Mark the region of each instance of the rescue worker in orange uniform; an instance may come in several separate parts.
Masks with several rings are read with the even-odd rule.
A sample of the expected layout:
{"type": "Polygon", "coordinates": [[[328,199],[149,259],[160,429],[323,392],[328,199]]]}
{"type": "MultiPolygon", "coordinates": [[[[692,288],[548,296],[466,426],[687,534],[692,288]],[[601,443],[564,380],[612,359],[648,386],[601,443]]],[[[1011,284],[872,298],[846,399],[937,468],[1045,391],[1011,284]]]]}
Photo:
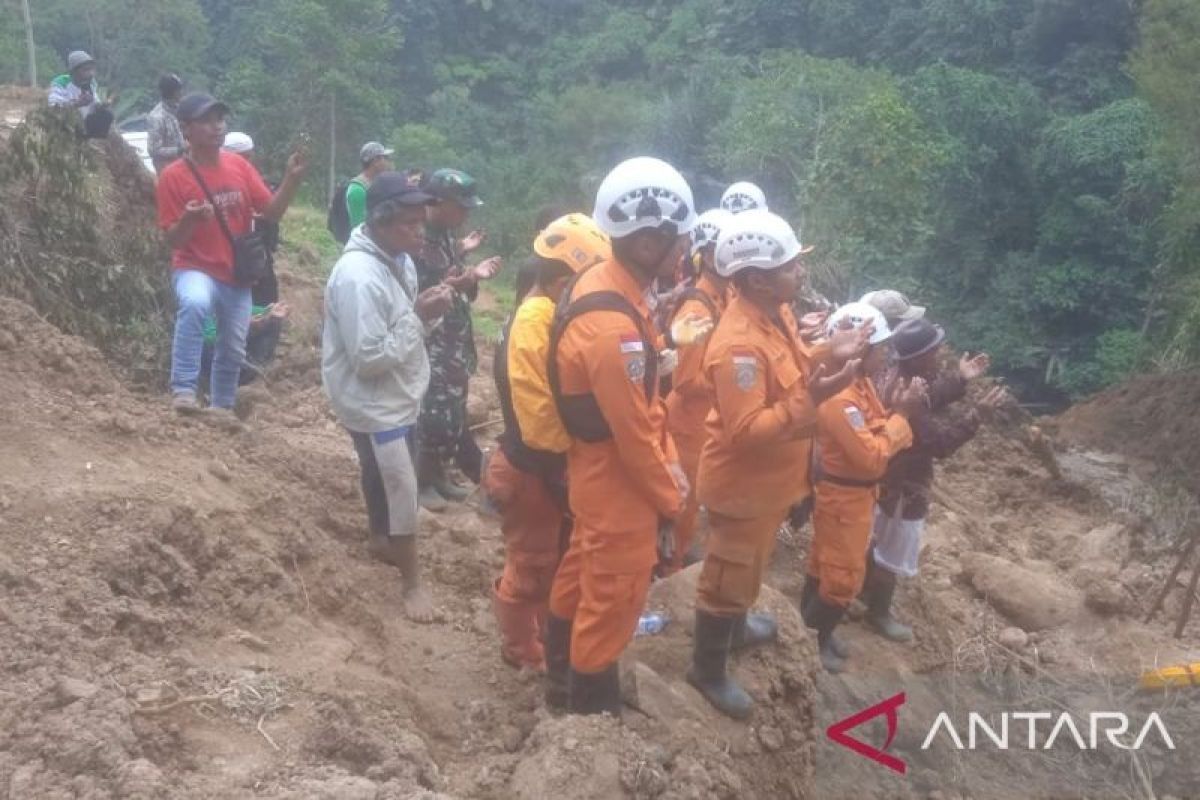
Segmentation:
{"type": "Polygon", "coordinates": [[[585,214],[568,214],[549,223],[535,238],[532,267],[536,280],[505,332],[495,362],[496,383],[505,425],[497,451],[490,457],[483,484],[489,498],[501,515],[506,551],[505,570],[494,586],[493,607],[502,639],[501,652],[503,660],[513,666],[544,670],[543,638],[551,584],[563,550],[564,530],[569,533],[565,453],[571,441],[560,421],[548,383],[547,362],[552,322],[557,299],[575,273],[612,257],[608,238],[585,214]]]}
{"type": "Polygon", "coordinates": [[[892,414],[885,410],[869,376],[878,373],[888,360],[891,332],[882,313],[869,304],[857,302],[841,306],[829,319],[826,329],[831,336],[843,325],[872,329],[871,346],[853,382],[818,409],[819,470],[816,478],[813,523],[814,532],[807,567],[808,577],[802,594],[801,611],[807,625],[817,630],[821,662],[829,672],[841,672],[849,654],[843,644],[832,635],[847,606],[862,591],[876,501],[890,458],[911,445],[914,437],[907,419],[921,411],[927,402],[926,383],[917,377],[896,390],[892,414]]]}
{"type": "Polygon", "coordinates": [[[653,326],[650,289],[655,276],[670,274],[687,244],[695,219],[691,188],[677,170],[656,158],[635,158],[618,165],[599,186],[593,219],[611,239],[613,258],[582,273],[560,301],[551,342],[550,379],[563,422],[572,439],[567,455],[570,506],[575,518],[570,547],[556,574],[551,596],[551,618],[546,645],[548,697],[558,690],[568,658],[568,710],[574,713],[621,713],[618,659],[633,635],[647,595],[653,568],[658,561],[660,520],[678,517],[689,489],[666,428],[664,405],[657,392],[659,335],[653,326]],[[565,643],[558,634],[571,632],[565,643]]]}
{"type": "Polygon", "coordinates": [[[708,346],[704,369],[715,399],[707,423],[708,436],[699,463],[698,493],[709,514],[711,533],[697,589],[693,663],[687,679],[721,712],[740,719],[750,715],[754,701],[726,672],[730,649],[772,641],[776,634],[776,622],[769,614],[748,614],[757,599],[779,528],[791,508],[810,492],[807,475],[819,404],[850,384],[860,363],[849,357],[866,347],[861,332],[845,331],[819,351],[802,342],[789,304],[805,275],[799,259],[805,251],[787,221],[765,210],[746,211],[724,225],[716,249],[716,270],[734,282],[735,292],[708,346]],[[826,370],[838,368],[838,374],[825,378],[826,370]]]}
{"type": "MultiPolygon", "coordinates": [[[[682,290],[672,322],[669,342],[676,348],[678,363],[672,375],[672,389],[667,399],[668,428],[675,443],[683,469],[690,483],[695,487],[698,466],[705,439],[705,421],[712,406],[711,392],[703,372],[703,365],[708,339],[705,335],[693,341],[694,332],[715,327],[726,305],[728,280],[716,271],[714,255],[721,225],[733,219],[733,215],[722,209],[713,209],[700,215],[692,234],[692,259],[698,274],[695,286],[682,290]]],[[[693,492],[684,511],[676,521],[674,554],[671,564],[671,572],[680,569],[693,542],[699,505],[693,492]]]]}

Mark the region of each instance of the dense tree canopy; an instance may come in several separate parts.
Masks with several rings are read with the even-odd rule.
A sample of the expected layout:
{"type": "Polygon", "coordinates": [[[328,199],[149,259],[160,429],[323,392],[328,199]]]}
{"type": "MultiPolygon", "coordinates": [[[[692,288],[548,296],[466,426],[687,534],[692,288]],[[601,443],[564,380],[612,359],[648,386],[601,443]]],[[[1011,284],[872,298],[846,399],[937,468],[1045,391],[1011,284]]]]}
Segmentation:
{"type": "MultiPolygon", "coordinates": [[[[1200,95],[1200,2],[1190,0],[1074,0],[260,0],[163,0],[149,5],[123,0],[40,0],[33,5],[40,61],[47,77],[68,49],[85,46],[101,59],[102,79],[124,89],[127,112],[149,108],[155,74],[171,68],[223,95],[275,164],[301,131],[311,134],[325,162],[310,190],[315,201],[334,175],[349,175],[362,140],[379,137],[394,146],[403,165],[457,165],[477,174],[489,204],[483,213],[501,252],[525,249],[536,209],[553,201],[587,208],[588,196],[608,166],[631,154],[652,153],[676,162],[707,206],[732,179],[754,179],[816,249],[810,266],[820,289],[839,301],[866,289],[892,285],[923,298],[963,347],[988,348],[1005,371],[1033,394],[1067,396],[1094,390],[1156,360],[1178,365],[1196,357],[1200,333],[1200,95]]],[[[19,14],[0,21],[0,79],[17,82],[25,73],[19,14]]]]}

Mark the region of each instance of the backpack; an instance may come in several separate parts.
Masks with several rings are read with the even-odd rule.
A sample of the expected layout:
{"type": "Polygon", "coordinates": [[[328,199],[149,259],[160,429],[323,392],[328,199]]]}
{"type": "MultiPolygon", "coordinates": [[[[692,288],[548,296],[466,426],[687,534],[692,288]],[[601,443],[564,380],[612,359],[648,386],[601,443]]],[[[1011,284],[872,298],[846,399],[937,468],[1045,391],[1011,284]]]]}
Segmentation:
{"type": "Polygon", "coordinates": [[[355,178],[341,181],[336,186],[327,213],[327,228],[337,242],[344,245],[348,242],[351,231],[346,195],[351,183],[357,182],[355,178]]]}
{"type": "Polygon", "coordinates": [[[658,391],[658,366],[657,351],[641,316],[633,305],[620,293],[608,290],[589,293],[578,299],[569,299],[579,277],[585,273],[579,272],[564,291],[554,317],[549,344],[547,371],[549,384],[559,416],[567,433],[572,437],[588,443],[602,442],[612,438],[612,432],[599,407],[593,394],[563,395],[557,358],[559,345],[568,325],[579,316],[595,311],[614,311],[628,316],[636,327],[641,340],[645,359],[644,389],[647,403],[652,403],[658,391]]]}

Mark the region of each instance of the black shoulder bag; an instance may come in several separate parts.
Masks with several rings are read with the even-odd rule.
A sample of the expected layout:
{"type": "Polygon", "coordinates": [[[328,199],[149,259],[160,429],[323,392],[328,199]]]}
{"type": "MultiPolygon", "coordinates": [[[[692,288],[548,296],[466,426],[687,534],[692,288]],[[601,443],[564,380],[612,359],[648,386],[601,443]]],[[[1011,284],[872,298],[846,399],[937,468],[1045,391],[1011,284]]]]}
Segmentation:
{"type": "Polygon", "coordinates": [[[261,233],[253,230],[239,237],[234,237],[222,212],[196,166],[189,157],[185,161],[209,202],[213,207],[216,219],[224,235],[230,243],[233,251],[233,277],[236,284],[243,287],[250,287],[268,274],[268,263],[267,250],[261,233]]]}

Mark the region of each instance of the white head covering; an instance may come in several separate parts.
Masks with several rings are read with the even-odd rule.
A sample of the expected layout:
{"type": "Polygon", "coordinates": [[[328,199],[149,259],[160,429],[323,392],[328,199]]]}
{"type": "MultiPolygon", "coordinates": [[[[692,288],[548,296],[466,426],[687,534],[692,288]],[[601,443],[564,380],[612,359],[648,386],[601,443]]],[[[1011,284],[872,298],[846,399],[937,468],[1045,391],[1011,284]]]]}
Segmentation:
{"type": "Polygon", "coordinates": [[[230,132],[226,134],[223,147],[227,152],[242,154],[252,151],[254,147],[253,139],[247,134],[242,132],[230,132]]]}

